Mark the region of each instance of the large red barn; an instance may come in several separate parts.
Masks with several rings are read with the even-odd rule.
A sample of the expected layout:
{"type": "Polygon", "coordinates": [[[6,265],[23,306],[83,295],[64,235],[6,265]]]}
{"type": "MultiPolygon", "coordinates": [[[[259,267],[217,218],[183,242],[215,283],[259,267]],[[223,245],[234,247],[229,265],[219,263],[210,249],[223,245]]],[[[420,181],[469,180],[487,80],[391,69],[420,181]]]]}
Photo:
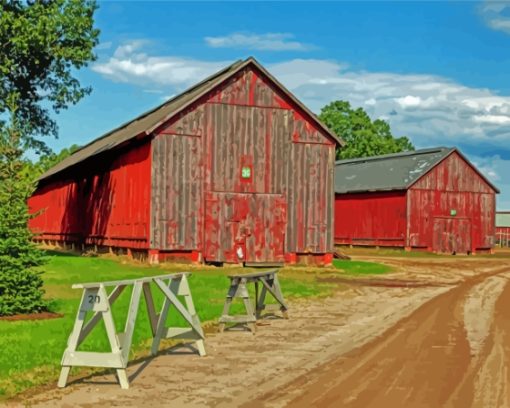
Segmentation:
{"type": "Polygon", "coordinates": [[[343,142],[319,122],[317,118],[256,61],[251,58],[235,63],[201,82],[180,95],[93,141],[47,172],[40,178],[37,190],[29,201],[31,211],[40,213],[31,222],[31,229],[39,234],[38,239],[85,245],[118,248],[149,253],[152,262],[167,258],[184,258],[196,261],[219,262],[270,263],[295,262],[305,255],[321,263],[330,262],[333,245],[334,160],[336,146],[343,142]]]}
{"type": "Polygon", "coordinates": [[[367,158],[337,161],[335,172],[335,243],[340,244],[397,247],[443,253],[462,253],[491,252],[495,242],[495,194],[499,192],[457,149],[441,147],[367,158]]]}

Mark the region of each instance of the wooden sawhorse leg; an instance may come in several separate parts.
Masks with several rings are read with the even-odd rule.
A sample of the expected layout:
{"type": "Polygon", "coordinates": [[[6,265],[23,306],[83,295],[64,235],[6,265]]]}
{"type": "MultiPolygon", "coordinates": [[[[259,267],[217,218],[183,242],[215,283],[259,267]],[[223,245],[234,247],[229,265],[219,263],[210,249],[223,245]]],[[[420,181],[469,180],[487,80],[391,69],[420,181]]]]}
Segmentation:
{"type": "Polygon", "coordinates": [[[227,323],[237,323],[246,324],[249,329],[254,333],[256,330],[256,318],[246,285],[247,283],[246,279],[242,278],[231,279],[231,283],[225,302],[222,314],[219,321],[219,331],[223,332],[227,323]],[[228,315],[234,298],[242,298],[246,312],[245,315],[234,316],[228,315]]]}
{"type": "Polygon", "coordinates": [[[266,307],[265,301],[267,293],[271,294],[274,298],[280,305],[280,310],[284,318],[288,319],[288,308],[283,297],[283,294],[279,283],[278,276],[275,274],[270,277],[272,278],[261,277],[260,281],[262,284],[262,289],[260,295],[257,299],[257,304],[256,309],[258,318],[260,317],[261,313],[266,307]]]}
{"type": "Polygon", "coordinates": [[[58,383],[58,387],[65,387],[72,366],[85,366],[111,368],[115,368],[121,388],[125,389],[130,388],[126,370],[141,291],[141,284],[135,284],[133,290],[124,333],[117,334],[111,308],[113,304],[125,287],[121,285],[117,286],[109,296],[102,285],[95,288],[86,288],[83,293],[75,324],[62,359],[62,368],[58,383]],[[110,353],[103,353],[80,351],[75,351],[101,319],[103,319],[111,349],[110,353]],[[90,311],[94,312],[92,318],[84,325],[86,314],[90,311]]]}
{"type": "MultiPolygon", "coordinates": [[[[159,349],[161,339],[166,338],[183,339],[196,340],[195,345],[200,356],[205,356],[206,354],[204,343],[205,336],[201,327],[200,321],[195,309],[186,276],[183,276],[178,278],[172,279],[167,283],[160,279],[153,280],[163,293],[165,298],[161,313],[156,318],[153,316],[149,318],[151,322],[158,320],[155,326],[153,326],[154,337],[151,349],[151,354],[156,355],[159,349]],[[189,325],[191,327],[166,327],[166,322],[171,305],[173,306],[189,325]],[[177,296],[183,296],[185,305],[181,303],[177,296]]],[[[149,304],[152,300],[152,295],[149,300],[145,298],[149,304]]],[[[148,308],[148,310],[154,310],[154,307],[148,308]]],[[[149,314],[154,313],[149,311],[149,314]]]]}

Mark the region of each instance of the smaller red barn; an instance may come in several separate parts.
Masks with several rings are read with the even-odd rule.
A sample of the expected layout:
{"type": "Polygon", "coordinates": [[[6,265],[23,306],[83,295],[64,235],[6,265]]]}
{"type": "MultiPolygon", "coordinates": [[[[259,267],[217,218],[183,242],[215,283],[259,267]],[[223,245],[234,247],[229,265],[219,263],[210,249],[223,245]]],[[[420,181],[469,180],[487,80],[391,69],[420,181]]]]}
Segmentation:
{"type": "Polygon", "coordinates": [[[336,244],[398,247],[444,253],[462,253],[491,252],[495,242],[495,194],[500,192],[455,148],[439,147],[389,155],[337,161],[335,169],[335,222],[334,235],[336,244]]]}
{"type": "Polygon", "coordinates": [[[510,211],[496,212],[496,242],[498,246],[503,247],[510,247],[510,211]]]}

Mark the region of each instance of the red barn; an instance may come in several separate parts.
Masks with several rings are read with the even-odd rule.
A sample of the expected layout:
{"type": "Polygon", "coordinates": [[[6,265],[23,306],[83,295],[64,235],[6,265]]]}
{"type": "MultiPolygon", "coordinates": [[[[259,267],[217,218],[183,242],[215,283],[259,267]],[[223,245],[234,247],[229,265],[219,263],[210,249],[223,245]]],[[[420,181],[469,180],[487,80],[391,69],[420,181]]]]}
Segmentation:
{"type": "Polygon", "coordinates": [[[441,253],[461,253],[490,252],[494,245],[495,194],[500,192],[456,149],[442,147],[367,158],[337,161],[335,172],[335,243],[340,244],[397,247],[431,251],[441,253]]]}
{"type": "Polygon", "coordinates": [[[502,211],[496,213],[496,243],[501,247],[510,247],[510,211],[502,211]]]}
{"type": "Polygon", "coordinates": [[[333,248],[334,163],[336,146],[344,143],[318,121],[316,117],[257,62],[251,58],[233,64],[165,103],[96,139],[44,174],[29,202],[31,211],[41,213],[31,221],[31,227],[41,240],[135,250],[150,254],[151,262],[167,258],[183,258],[198,261],[254,264],[295,262],[305,255],[321,263],[330,261],[333,248]]]}

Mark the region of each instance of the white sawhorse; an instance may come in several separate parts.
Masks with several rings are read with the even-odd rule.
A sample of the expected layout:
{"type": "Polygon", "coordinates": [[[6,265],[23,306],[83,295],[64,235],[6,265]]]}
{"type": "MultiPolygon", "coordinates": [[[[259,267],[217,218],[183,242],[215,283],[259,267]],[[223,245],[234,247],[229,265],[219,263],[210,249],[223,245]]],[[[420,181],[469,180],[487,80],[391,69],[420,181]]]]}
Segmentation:
{"type": "Polygon", "coordinates": [[[144,294],[153,340],[151,350],[152,355],[157,355],[161,339],[167,338],[196,340],[195,344],[200,356],[205,356],[204,334],[195,310],[187,278],[190,273],[178,273],[138,279],[72,285],[77,289],[83,289],[83,293],[75,323],[62,359],[62,368],[58,383],[58,387],[65,387],[71,367],[80,366],[112,368],[116,369],[118,379],[121,387],[125,389],[129,388],[129,382],[126,371],[141,295],[144,294]],[[103,320],[112,352],[101,352],[77,351],[77,349],[101,319],[103,320]],[[119,296],[128,285],[133,287],[124,333],[116,333],[111,307],[119,296]],[[171,305],[184,319],[190,327],[165,327],[171,305]],[[159,288],[164,296],[164,302],[160,314],[156,313],[151,287],[151,281],[159,288]],[[92,317],[85,323],[88,312],[93,313],[92,317]],[[109,295],[105,288],[115,286],[109,295]],[[177,296],[184,296],[183,305],[177,296]]]}

